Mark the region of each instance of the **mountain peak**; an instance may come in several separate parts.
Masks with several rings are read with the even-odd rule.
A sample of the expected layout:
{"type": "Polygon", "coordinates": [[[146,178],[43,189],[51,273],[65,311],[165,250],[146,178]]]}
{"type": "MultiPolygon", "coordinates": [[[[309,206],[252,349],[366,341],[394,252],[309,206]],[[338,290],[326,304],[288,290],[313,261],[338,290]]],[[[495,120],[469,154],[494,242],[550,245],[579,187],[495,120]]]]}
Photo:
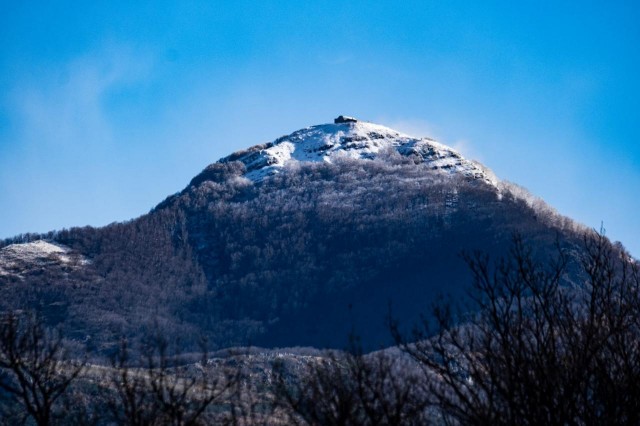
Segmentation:
{"type": "Polygon", "coordinates": [[[469,178],[483,180],[495,186],[497,181],[493,173],[478,163],[466,159],[454,149],[428,138],[416,138],[381,125],[359,120],[355,118],[341,115],[331,123],[311,126],[281,137],[271,142],[254,146],[246,150],[240,151],[220,160],[220,162],[240,161],[245,164],[247,171],[245,176],[254,181],[260,181],[266,177],[282,170],[285,165],[291,162],[331,162],[339,158],[370,160],[381,158],[381,154],[395,151],[401,155],[413,159],[415,163],[426,163],[434,169],[450,174],[460,173],[469,178]]]}

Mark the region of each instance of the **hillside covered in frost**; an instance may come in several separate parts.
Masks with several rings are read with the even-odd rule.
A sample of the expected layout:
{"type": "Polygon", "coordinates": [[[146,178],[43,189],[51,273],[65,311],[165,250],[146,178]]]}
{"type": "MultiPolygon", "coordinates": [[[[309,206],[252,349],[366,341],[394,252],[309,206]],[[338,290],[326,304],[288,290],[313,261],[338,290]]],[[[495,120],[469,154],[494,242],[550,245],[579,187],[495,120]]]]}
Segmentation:
{"type": "Polygon", "coordinates": [[[468,287],[470,274],[459,254],[479,249],[499,257],[509,246],[514,233],[519,233],[542,255],[557,245],[579,251],[582,228],[516,186],[498,180],[489,169],[432,140],[412,137],[376,124],[338,119],[336,123],[310,127],[228,156],[208,166],[179,193],[168,197],[149,213],[133,220],[100,228],[74,228],[41,235],[23,235],[4,241],[0,250],[0,306],[3,310],[38,308],[50,324],[63,324],[67,336],[85,342],[101,354],[114,349],[114,336],[124,334],[134,340],[154,326],[192,346],[203,336],[216,348],[238,345],[345,347],[350,331],[359,334],[366,349],[374,349],[392,342],[385,321],[389,314],[406,324],[414,323],[442,293],[461,294],[468,287]]]}

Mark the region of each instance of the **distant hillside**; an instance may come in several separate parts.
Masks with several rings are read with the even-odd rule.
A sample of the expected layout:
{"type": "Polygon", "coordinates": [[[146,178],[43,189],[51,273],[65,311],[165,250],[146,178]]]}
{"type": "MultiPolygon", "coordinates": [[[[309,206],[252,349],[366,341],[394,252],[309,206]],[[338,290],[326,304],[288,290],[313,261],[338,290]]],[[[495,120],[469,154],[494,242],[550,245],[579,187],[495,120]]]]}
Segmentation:
{"type": "Polygon", "coordinates": [[[118,334],[135,339],[151,328],[160,328],[171,336],[180,338],[188,348],[204,336],[217,348],[236,345],[343,347],[351,330],[360,335],[366,349],[374,349],[392,342],[384,322],[389,310],[407,325],[417,319],[441,293],[462,294],[471,277],[459,253],[479,249],[497,256],[507,250],[514,232],[520,233],[543,257],[552,251],[556,243],[579,254],[582,228],[515,186],[498,181],[487,168],[432,140],[412,138],[381,126],[357,121],[311,127],[232,155],[206,168],[181,192],[166,199],[146,216],[101,228],[74,228],[41,235],[28,235],[5,241],[0,253],[0,305],[2,309],[39,309],[50,323],[64,324],[66,335],[86,342],[101,354],[110,351],[118,334]]]}

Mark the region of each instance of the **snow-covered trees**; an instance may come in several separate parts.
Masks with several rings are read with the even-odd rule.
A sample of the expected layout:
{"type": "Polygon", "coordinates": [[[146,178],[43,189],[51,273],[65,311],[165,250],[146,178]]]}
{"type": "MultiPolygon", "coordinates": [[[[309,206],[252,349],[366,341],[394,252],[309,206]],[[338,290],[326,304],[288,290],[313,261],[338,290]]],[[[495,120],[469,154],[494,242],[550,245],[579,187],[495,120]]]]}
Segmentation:
{"type": "Polygon", "coordinates": [[[103,350],[117,346],[111,336],[123,334],[133,342],[152,318],[165,323],[166,332],[197,345],[197,337],[203,329],[212,344],[221,347],[250,343],[269,346],[326,345],[336,348],[344,346],[351,318],[358,322],[366,350],[393,343],[384,326],[383,314],[390,299],[403,307],[403,320],[413,321],[440,291],[460,292],[470,276],[458,254],[461,249],[483,248],[496,254],[505,253],[512,231],[522,232],[541,251],[551,248],[557,231],[568,245],[579,245],[578,230],[565,226],[547,210],[519,195],[458,174],[447,175],[393,152],[372,161],[336,158],[334,163],[293,163],[284,167],[282,172],[255,184],[240,176],[245,166],[234,161],[209,167],[187,187],[138,219],[101,228],[75,228],[41,236],[65,245],[87,261],[73,270],[62,262],[14,275],[0,275],[0,294],[0,309],[27,309],[39,303],[47,323],[75,324],[66,331],[81,339],[90,334],[89,346],[103,350]],[[321,322],[315,320],[319,315],[328,319],[321,322]]]}

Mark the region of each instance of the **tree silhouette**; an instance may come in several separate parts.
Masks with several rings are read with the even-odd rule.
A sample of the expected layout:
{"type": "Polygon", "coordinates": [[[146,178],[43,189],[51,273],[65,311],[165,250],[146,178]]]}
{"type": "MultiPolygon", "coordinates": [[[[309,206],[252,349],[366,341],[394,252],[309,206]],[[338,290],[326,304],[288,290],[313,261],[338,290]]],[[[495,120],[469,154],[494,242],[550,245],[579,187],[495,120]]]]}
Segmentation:
{"type": "Polygon", "coordinates": [[[3,417],[24,422],[29,416],[38,425],[50,425],[56,416],[61,415],[63,397],[68,391],[71,384],[83,370],[85,362],[77,360],[72,361],[64,347],[61,333],[46,329],[38,315],[7,313],[0,318],[0,407],[3,417]]]}
{"type": "Polygon", "coordinates": [[[537,261],[533,252],[519,237],[515,237],[513,246],[508,257],[492,265],[487,255],[478,253],[465,256],[474,278],[471,310],[455,309],[450,303],[439,303],[434,310],[435,328],[429,322],[413,336],[417,343],[405,342],[395,323],[391,327],[400,346],[432,377],[428,384],[435,408],[445,422],[451,424],[559,424],[638,424],[640,419],[640,277],[637,264],[622,250],[613,246],[603,235],[594,233],[585,238],[585,250],[577,264],[579,281],[567,282],[567,270],[572,267],[569,256],[561,250],[556,258],[546,262],[537,261]]]}
{"type": "Polygon", "coordinates": [[[353,346],[351,351],[343,352],[331,351],[320,357],[311,357],[304,366],[302,372],[298,372],[294,375],[281,364],[276,365],[277,376],[276,385],[276,393],[279,403],[284,409],[289,424],[308,425],[413,425],[424,424],[427,404],[423,378],[406,368],[406,359],[399,352],[391,353],[381,352],[365,354],[353,346]]]}
{"type": "Polygon", "coordinates": [[[199,368],[188,371],[177,363],[178,356],[169,354],[169,344],[161,334],[153,333],[142,348],[142,364],[137,368],[132,361],[132,353],[126,341],[122,340],[119,350],[113,358],[112,369],[109,374],[110,384],[106,389],[107,406],[114,420],[120,425],[141,426],[160,425],[193,426],[207,423],[206,412],[210,405],[225,398],[237,378],[232,370],[215,370],[212,375],[207,372],[207,352],[203,350],[199,368]]]}

